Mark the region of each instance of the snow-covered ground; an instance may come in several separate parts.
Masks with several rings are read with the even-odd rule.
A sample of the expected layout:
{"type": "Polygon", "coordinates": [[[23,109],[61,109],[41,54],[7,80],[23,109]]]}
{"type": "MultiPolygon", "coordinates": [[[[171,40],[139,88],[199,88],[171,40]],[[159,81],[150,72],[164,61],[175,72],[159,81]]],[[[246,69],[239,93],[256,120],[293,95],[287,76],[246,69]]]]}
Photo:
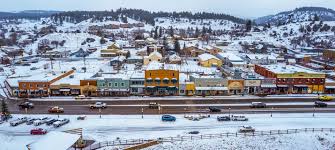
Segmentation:
{"type": "MultiPolygon", "coordinates": [[[[229,132],[237,132],[240,126],[245,125],[250,125],[259,130],[263,131],[272,130],[296,129],[305,128],[332,128],[335,122],[335,113],[321,114],[316,114],[313,119],[312,114],[307,113],[305,114],[274,114],[272,118],[269,114],[251,114],[245,115],[249,118],[249,122],[218,122],[216,119],[217,115],[214,115],[209,118],[195,122],[183,118],[183,115],[176,115],[178,121],[174,122],[162,122],[159,115],[145,115],[142,120],[141,115],[103,115],[101,119],[97,116],[87,116],[87,119],[83,121],[76,120],[76,116],[66,116],[61,115],[60,118],[70,118],[70,123],[62,127],[56,129],[45,125],[39,126],[50,131],[61,131],[78,128],[83,128],[83,132],[84,136],[99,142],[116,140],[117,138],[124,139],[156,139],[160,137],[173,137],[187,135],[191,131],[198,131],[202,134],[211,134],[229,132]]],[[[44,137],[42,136],[33,136],[29,135],[29,131],[35,127],[31,125],[22,124],[16,127],[10,127],[9,123],[0,124],[0,144],[2,145],[1,149],[6,150],[11,150],[24,149],[25,145],[44,137]]],[[[48,116],[56,118],[58,117],[54,115],[35,115],[27,117],[43,117],[48,116]]],[[[14,118],[25,116],[27,115],[14,115],[14,118]]],[[[249,139],[249,143],[252,144],[252,139],[249,139]]],[[[286,141],[290,141],[288,139],[284,138],[286,141]]],[[[233,142],[235,141],[230,139],[228,140],[233,142]]],[[[184,149],[193,149],[187,147],[184,149]]],[[[175,149],[171,148],[167,147],[167,149],[175,149]]],[[[221,145],[216,146],[221,147],[221,145]]]]}

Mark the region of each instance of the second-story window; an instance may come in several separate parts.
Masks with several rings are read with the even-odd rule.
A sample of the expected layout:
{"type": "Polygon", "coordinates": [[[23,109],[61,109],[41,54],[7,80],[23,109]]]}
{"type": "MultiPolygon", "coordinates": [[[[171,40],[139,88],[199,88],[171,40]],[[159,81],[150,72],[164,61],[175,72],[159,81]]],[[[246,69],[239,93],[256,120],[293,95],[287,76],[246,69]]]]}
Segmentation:
{"type": "Polygon", "coordinates": [[[118,87],[118,83],[114,83],[114,86],[117,87],[118,87]]]}

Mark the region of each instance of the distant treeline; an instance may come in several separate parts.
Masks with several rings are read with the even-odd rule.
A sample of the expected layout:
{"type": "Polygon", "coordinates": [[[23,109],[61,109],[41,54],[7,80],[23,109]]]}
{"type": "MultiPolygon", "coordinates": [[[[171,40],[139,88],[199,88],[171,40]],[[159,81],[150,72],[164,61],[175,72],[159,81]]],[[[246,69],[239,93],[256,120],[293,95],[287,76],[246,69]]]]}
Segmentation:
{"type": "Polygon", "coordinates": [[[45,11],[33,10],[29,10],[31,11],[14,12],[0,12],[0,19],[10,19],[8,20],[15,19],[26,19],[39,20],[41,18],[49,17],[53,14],[60,12],[58,11],[45,11]]]}
{"type": "Polygon", "coordinates": [[[160,17],[184,18],[193,19],[215,19],[228,20],[237,23],[245,23],[245,20],[230,15],[218,13],[211,13],[203,12],[199,13],[183,12],[152,12],[140,9],[127,9],[119,8],[121,9],[106,11],[71,11],[58,13],[51,16],[53,21],[61,23],[65,21],[73,23],[77,23],[81,22],[85,20],[92,19],[92,21],[104,21],[108,20],[115,21],[120,21],[127,23],[127,17],[135,20],[144,22],[153,25],[155,24],[155,18],[160,17]]]}

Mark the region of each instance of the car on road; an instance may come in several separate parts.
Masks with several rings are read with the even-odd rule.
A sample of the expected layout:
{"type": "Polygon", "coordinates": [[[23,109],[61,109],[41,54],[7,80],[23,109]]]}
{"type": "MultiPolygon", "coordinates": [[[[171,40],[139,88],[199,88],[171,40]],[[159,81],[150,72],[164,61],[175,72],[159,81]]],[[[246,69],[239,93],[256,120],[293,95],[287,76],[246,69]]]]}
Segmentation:
{"type": "Polygon", "coordinates": [[[314,107],[326,107],[329,105],[327,103],[320,101],[315,101],[314,103],[314,107]]]}
{"type": "Polygon", "coordinates": [[[40,128],[35,128],[37,129],[32,129],[30,132],[31,135],[42,135],[47,134],[47,130],[40,128]]]}
{"type": "Polygon", "coordinates": [[[163,120],[161,121],[168,122],[176,121],[176,117],[175,117],[171,115],[163,115],[161,119],[163,120]]]}
{"type": "Polygon", "coordinates": [[[331,101],[335,98],[334,97],[325,95],[321,96],[318,98],[320,101],[331,101]]]}
{"type": "Polygon", "coordinates": [[[252,108],[266,108],[266,104],[262,102],[252,102],[250,106],[252,108]]]}
{"type": "Polygon", "coordinates": [[[20,109],[27,109],[25,108],[29,109],[34,108],[34,104],[30,102],[24,102],[18,105],[20,109]]]}
{"type": "Polygon", "coordinates": [[[159,108],[159,104],[156,102],[150,102],[149,105],[149,109],[158,109],[159,108]]]}
{"type": "Polygon", "coordinates": [[[40,128],[38,128],[30,130],[30,134],[33,135],[43,135],[48,133],[48,131],[44,129],[40,128]]]}
{"type": "Polygon", "coordinates": [[[199,134],[201,132],[197,131],[192,131],[188,132],[188,134],[199,134]]]}
{"type": "Polygon", "coordinates": [[[49,108],[48,112],[51,113],[64,113],[64,109],[58,106],[54,106],[54,107],[49,108]]]}
{"type": "Polygon", "coordinates": [[[85,120],[86,118],[86,116],[79,116],[78,115],[77,120],[85,120]]]}
{"type": "Polygon", "coordinates": [[[233,121],[249,121],[247,120],[249,119],[244,116],[232,116],[231,119],[233,121]]]}
{"type": "Polygon", "coordinates": [[[209,107],[209,111],[212,112],[221,112],[221,109],[220,109],[216,107],[211,107],[213,106],[209,107]]]}
{"type": "Polygon", "coordinates": [[[231,120],[230,116],[218,116],[217,119],[217,121],[230,121],[231,120]]]}
{"type": "Polygon", "coordinates": [[[68,119],[63,119],[58,121],[57,121],[53,123],[53,125],[56,129],[57,128],[69,123],[71,121],[68,119]]]}
{"type": "Polygon", "coordinates": [[[107,107],[107,104],[102,102],[97,102],[93,104],[91,104],[89,105],[90,109],[103,109],[107,107]]]}
{"type": "Polygon", "coordinates": [[[249,126],[242,126],[239,130],[240,133],[246,133],[251,132],[255,132],[255,129],[253,127],[249,126]]]}
{"type": "Polygon", "coordinates": [[[47,121],[46,120],[46,125],[49,126],[53,124],[55,122],[59,120],[56,119],[51,119],[47,121]]]}
{"type": "Polygon", "coordinates": [[[91,98],[84,95],[79,95],[74,98],[77,100],[89,99],[91,98]]]}
{"type": "Polygon", "coordinates": [[[13,126],[17,126],[26,122],[28,119],[27,117],[22,117],[24,118],[19,118],[15,120],[10,122],[10,125],[13,126]]]}

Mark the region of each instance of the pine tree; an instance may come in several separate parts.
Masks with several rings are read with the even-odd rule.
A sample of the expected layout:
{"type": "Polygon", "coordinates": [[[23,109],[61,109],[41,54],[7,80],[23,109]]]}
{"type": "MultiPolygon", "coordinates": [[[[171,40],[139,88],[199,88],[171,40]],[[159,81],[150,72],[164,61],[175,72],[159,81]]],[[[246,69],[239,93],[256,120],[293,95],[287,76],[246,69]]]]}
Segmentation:
{"type": "Polygon", "coordinates": [[[163,31],[162,27],[160,27],[159,30],[159,37],[162,37],[163,31]]]}
{"type": "Polygon", "coordinates": [[[156,26],[154,33],[154,39],[157,39],[158,37],[158,26],[156,26]]]}
{"type": "Polygon", "coordinates": [[[8,109],[8,107],[5,101],[3,100],[2,99],[1,106],[1,114],[2,114],[4,118],[3,119],[7,121],[10,115],[10,113],[8,109]]]}
{"type": "Polygon", "coordinates": [[[174,46],[176,52],[180,54],[180,45],[179,40],[176,40],[174,46]]]}
{"type": "Polygon", "coordinates": [[[172,26],[170,26],[170,36],[173,37],[174,37],[174,31],[172,26]]]}
{"type": "Polygon", "coordinates": [[[252,25],[252,21],[251,20],[247,20],[246,25],[246,31],[249,32],[251,31],[252,25]]]}

